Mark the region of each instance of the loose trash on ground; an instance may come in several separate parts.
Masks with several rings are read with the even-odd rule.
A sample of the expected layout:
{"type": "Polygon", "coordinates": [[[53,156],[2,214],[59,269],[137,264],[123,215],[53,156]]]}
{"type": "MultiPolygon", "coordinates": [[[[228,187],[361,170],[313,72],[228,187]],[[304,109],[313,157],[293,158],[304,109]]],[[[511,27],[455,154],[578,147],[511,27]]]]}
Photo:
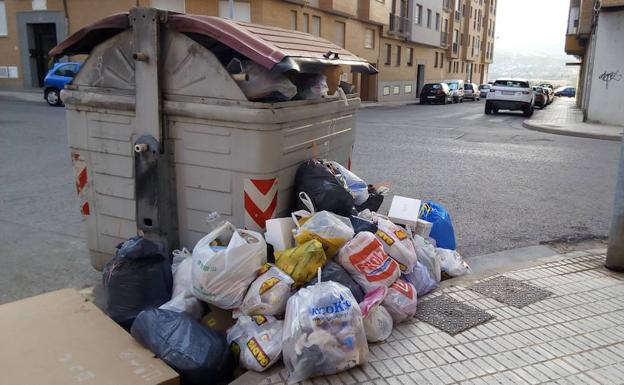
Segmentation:
{"type": "Polygon", "coordinates": [[[173,278],[173,289],[171,299],[158,308],[179,312],[184,312],[196,320],[200,320],[204,313],[204,306],[203,302],[193,295],[191,288],[191,280],[192,254],[186,249],[181,250],[175,250],[172,252],[173,258],[172,268],[173,278]]]}
{"type": "Polygon", "coordinates": [[[140,313],[132,326],[131,333],[134,338],[179,373],[184,384],[197,385],[205,385],[218,384],[230,377],[233,370],[233,358],[224,334],[220,332],[204,327],[197,321],[185,314],[161,309],[148,309],[140,313]]]}
{"type": "Polygon", "coordinates": [[[282,354],[282,343],[283,325],[284,321],[279,320],[272,316],[254,315],[256,316],[243,316],[239,317],[235,325],[227,331],[227,341],[242,367],[259,372],[266,370],[280,359],[282,354]]]}
{"type": "Polygon", "coordinates": [[[450,250],[441,248],[436,248],[436,254],[440,261],[441,271],[447,274],[452,277],[456,277],[464,275],[469,273],[472,271],[469,265],[465,262],[460,254],[454,250],[450,250]]]}
{"type": "Polygon", "coordinates": [[[409,198],[395,195],[392,200],[388,215],[388,219],[392,221],[393,223],[401,225],[409,225],[413,228],[417,227],[421,206],[421,201],[417,199],[409,198]]]}
{"type": "Polygon", "coordinates": [[[382,286],[368,293],[359,305],[362,312],[364,327],[368,343],[369,342],[376,342],[383,341],[391,335],[393,328],[393,318],[382,304],[387,295],[388,288],[382,286]]]}
{"type": "Polygon", "coordinates": [[[158,307],[171,299],[173,282],[171,262],[169,258],[164,256],[162,248],[155,243],[140,236],[136,236],[118,245],[116,255],[106,265],[103,270],[103,284],[107,301],[107,314],[123,327],[129,330],[136,316],[144,309],[151,307],[158,307]]]}
{"type": "Polygon", "coordinates": [[[432,227],[430,231],[430,237],[434,239],[437,247],[453,250],[456,248],[454,230],[450,214],[447,211],[442,205],[436,202],[429,200],[423,204],[420,218],[432,223],[432,227]]]}

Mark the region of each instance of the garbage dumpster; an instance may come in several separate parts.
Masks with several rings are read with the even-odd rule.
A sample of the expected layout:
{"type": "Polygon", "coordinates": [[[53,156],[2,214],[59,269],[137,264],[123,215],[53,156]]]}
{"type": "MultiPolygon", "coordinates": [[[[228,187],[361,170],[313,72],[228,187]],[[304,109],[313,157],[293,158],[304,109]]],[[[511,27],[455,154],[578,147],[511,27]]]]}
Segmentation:
{"type": "Polygon", "coordinates": [[[364,60],[333,44],[305,33],[211,17],[173,13],[149,8],[135,8],[129,12],[110,16],[73,34],[50,52],[54,56],[89,54],[77,77],[61,93],[67,113],[69,143],[82,215],[86,224],[92,265],[98,269],[112,256],[117,243],[140,232],[149,238],[163,243],[168,250],[181,246],[192,247],[209,229],[205,217],[215,210],[237,226],[262,230],[266,219],[287,214],[292,203],[294,175],[298,164],[313,155],[349,164],[355,133],[355,113],[360,103],[358,95],[337,91],[334,95],[313,100],[250,101],[237,82],[247,80],[248,73],[229,73],[225,66],[236,61],[252,62],[271,74],[295,79],[301,75],[324,73],[334,80],[337,69],[348,68],[354,72],[376,73],[375,69],[364,60]]]}

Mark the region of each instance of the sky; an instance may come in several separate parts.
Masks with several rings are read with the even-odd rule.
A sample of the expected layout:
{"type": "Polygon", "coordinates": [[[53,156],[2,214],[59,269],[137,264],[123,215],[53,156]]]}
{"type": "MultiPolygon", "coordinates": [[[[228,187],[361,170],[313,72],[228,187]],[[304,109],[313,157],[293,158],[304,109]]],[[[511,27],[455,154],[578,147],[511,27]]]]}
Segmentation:
{"type": "Polygon", "coordinates": [[[546,53],[555,51],[559,54],[563,52],[569,5],[569,0],[498,0],[498,7],[496,17],[495,40],[495,50],[517,50],[523,53],[546,53]]]}

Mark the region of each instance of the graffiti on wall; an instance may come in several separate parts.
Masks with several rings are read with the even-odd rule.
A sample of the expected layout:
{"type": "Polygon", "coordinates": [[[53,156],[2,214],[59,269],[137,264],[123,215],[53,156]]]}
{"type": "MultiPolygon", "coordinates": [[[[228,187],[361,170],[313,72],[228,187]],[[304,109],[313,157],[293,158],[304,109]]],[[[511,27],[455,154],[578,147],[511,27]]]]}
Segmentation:
{"type": "Polygon", "coordinates": [[[610,72],[604,71],[600,76],[599,74],[599,79],[604,82],[605,82],[605,86],[607,90],[609,85],[610,81],[615,81],[619,82],[622,78],[622,74],[618,72],[620,71],[618,70],[610,72]]]}

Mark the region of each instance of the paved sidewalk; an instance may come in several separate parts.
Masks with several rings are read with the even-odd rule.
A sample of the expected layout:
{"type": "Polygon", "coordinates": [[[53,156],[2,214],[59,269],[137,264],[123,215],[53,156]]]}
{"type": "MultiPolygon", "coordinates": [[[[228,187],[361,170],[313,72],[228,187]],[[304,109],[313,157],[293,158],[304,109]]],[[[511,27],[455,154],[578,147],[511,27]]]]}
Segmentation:
{"type": "MultiPolygon", "coordinates": [[[[430,384],[543,384],[624,384],[624,276],[604,269],[605,249],[554,256],[526,263],[507,272],[500,271],[445,281],[440,289],[421,300],[421,305],[441,295],[446,295],[489,313],[494,319],[453,336],[415,318],[396,327],[389,339],[382,343],[370,344],[369,364],[336,375],[314,378],[304,383],[316,385],[386,384],[397,385],[430,384]],[[550,297],[521,308],[506,305],[468,289],[476,280],[503,275],[553,292],[550,297]]],[[[286,383],[286,370],[281,366],[262,374],[248,372],[234,382],[241,384],[258,385],[281,384],[286,383]]]]}
{"type": "Polygon", "coordinates": [[[400,107],[419,104],[419,100],[413,99],[415,100],[393,101],[378,102],[374,101],[362,101],[360,108],[367,108],[396,107],[400,107]]]}
{"type": "Polygon", "coordinates": [[[33,102],[42,103],[46,103],[44,99],[42,90],[36,89],[26,91],[0,90],[0,100],[17,101],[33,102]]]}
{"type": "Polygon", "coordinates": [[[558,97],[553,103],[544,109],[538,111],[539,116],[524,121],[522,125],[526,128],[538,131],[555,134],[617,141],[621,141],[623,127],[614,126],[583,122],[583,115],[581,110],[575,106],[575,99],[558,97]]]}

